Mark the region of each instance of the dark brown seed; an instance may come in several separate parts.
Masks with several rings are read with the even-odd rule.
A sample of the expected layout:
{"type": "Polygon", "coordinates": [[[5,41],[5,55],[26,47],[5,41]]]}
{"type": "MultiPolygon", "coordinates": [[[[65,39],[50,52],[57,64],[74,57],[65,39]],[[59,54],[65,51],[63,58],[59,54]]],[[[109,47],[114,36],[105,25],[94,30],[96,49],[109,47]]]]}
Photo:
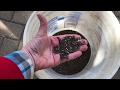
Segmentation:
{"type": "Polygon", "coordinates": [[[54,49],[53,52],[57,54],[59,53],[61,58],[61,60],[67,57],[69,54],[74,52],[78,50],[81,45],[80,43],[79,45],[78,39],[77,39],[73,36],[68,36],[64,37],[61,41],[59,37],[58,36],[59,44],[59,45],[54,48],[52,49],[54,49]]]}

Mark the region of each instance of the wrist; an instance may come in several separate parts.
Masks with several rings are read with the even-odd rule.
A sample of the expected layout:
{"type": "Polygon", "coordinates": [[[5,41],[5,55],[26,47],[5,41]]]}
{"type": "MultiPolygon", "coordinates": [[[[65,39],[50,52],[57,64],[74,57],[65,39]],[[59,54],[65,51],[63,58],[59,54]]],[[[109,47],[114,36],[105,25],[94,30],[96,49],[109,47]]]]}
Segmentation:
{"type": "Polygon", "coordinates": [[[32,53],[29,52],[23,49],[21,51],[30,58],[33,64],[34,70],[36,71],[35,67],[36,69],[36,67],[34,59],[32,53]]]}

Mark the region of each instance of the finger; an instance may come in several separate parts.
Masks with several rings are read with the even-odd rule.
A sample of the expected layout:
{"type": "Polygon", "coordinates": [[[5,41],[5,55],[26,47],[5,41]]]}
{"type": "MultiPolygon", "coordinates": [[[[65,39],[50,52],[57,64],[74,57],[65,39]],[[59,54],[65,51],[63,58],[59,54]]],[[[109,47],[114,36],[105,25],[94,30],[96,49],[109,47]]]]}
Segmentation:
{"type": "Polygon", "coordinates": [[[54,47],[58,45],[59,45],[59,41],[58,38],[57,38],[53,36],[51,36],[50,39],[51,39],[52,47],[54,47]]]}
{"type": "Polygon", "coordinates": [[[48,24],[46,19],[45,16],[44,16],[41,14],[37,14],[37,16],[40,22],[40,27],[38,33],[39,34],[44,34],[42,35],[47,34],[47,24],[48,24]]]}
{"type": "Polygon", "coordinates": [[[89,42],[85,39],[81,39],[80,42],[85,45],[89,44],[87,43],[89,42]]]}
{"type": "Polygon", "coordinates": [[[60,54],[55,54],[53,53],[54,62],[54,66],[56,66],[62,63],[62,60],[60,60],[60,54]]]}
{"type": "Polygon", "coordinates": [[[58,45],[59,45],[59,39],[62,39],[67,36],[73,36],[78,39],[80,40],[81,38],[81,36],[74,34],[67,34],[65,35],[53,36],[51,36],[52,47],[53,46],[54,47],[58,45]]]}
{"type": "Polygon", "coordinates": [[[55,36],[56,37],[60,37],[58,38],[62,39],[67,36],[73,36],[78,39],[78,38],[81,39],[81,36],[76,34],[67,34],[63,35],[55,36]]]}
{"type": "Polygon", "coordinates": [[[82,52],[81,51],[77,51],[73,53],[71,53],[69,54],[67,59],[65,59],[61,60],[61,63],[75,59],[82,55],[82,52]]]}
{"type": "Polygon", "coordinates": [[[89,48],[88,47],[87,45],[84,45],[80,46],[79,50],[81,51],[85,51],[89,48]]]}
{"type": "Polygon", "coordinates": [[[77,58],[82,55],[82,52],[80,51],[76,51],[76,52],[69,54],[68,59],[68,60],[72,60],[77,58]]]}
{"type": "Polygon", "coordinates": [[[60,55],[61,54],[54,54],[53,52],[54,62],[54,66],[56,66],[67,61],[69,61],[77,58],[82,55],[82,52],[80,51],[76,51],[76,52],[69,54],[67,59],[65,59],[61,60],[60,55]]]}

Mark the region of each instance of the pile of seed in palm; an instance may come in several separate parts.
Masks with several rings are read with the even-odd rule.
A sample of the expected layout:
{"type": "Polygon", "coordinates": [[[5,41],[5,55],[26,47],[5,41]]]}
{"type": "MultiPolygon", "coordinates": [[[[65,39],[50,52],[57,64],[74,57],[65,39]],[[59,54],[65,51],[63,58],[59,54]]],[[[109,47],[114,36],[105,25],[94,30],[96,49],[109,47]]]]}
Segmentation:
{"type": "MultiPolygon", "coordinates": [[[[78,73],[83,70],[86,66],[90,58],[91,52],[90,46],[88,42],[88,49],[85,51],[81,53],[83,54],[79,57],[73,60],[65,62],[57,66],[52,68],[54,71],[60,74],[65,75],[70,75],[78,73]]],[[[56,46],[53,50],[54,53],[59,53],[61,58],[61,59],[68,58],[68,55],[73,52],[74,52],[79,49],[80,45],[82,45],[79,41],[79,37],[78,39],[72,36],[68,36],[66,37],[61,40],[58,38],[60,44],[58,45],[60,46],[56,46]]],[[[82,39],[86,39],[87,40],[84,36],[79,33],[75,31],[69,30],[63,30],[65,31],[61,31],[53,35],[54,36],[62,35],[67,34],[75,34],[80,35],[82,39]]]]}
{"type": "Polygon", "coordinates": [[[80,47],[82,44],[81,42],[80,44],[80,38],[76,38],[73,36],[67,36],[62,39],[59,39],[58,37],[59,43],[59,45],[53,48],[53,52],[57,54],[61,54],[60,55],[61,60],[69,57],[67,56],[71,53],[78,51],[80,47]]]}

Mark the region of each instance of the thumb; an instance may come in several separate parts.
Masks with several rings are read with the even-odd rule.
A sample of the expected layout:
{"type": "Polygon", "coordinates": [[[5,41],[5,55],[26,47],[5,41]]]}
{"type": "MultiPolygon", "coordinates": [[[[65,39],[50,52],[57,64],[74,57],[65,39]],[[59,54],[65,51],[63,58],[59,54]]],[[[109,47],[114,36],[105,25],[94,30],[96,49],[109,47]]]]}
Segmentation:
{"type": "Polygon", "coordinates": [[[37,14],[37,16],[40,22],[40,27],[37,35],[41,35],[39,36],[43,35],[47,35],[47,28],[48,24],[46,19],[45,16],[44,16],[41,14],[37,14]]]}

